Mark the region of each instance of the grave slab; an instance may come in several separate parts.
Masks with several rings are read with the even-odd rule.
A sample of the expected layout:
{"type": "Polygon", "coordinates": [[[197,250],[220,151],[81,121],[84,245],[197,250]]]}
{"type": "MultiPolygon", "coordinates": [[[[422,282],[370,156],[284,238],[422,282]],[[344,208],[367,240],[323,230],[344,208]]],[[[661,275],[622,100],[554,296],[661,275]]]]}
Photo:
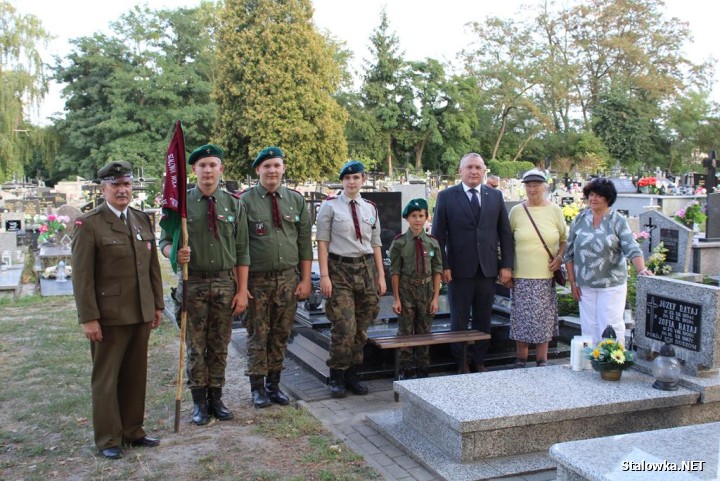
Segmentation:
{"type": "MultiPolygon", "coordinates": [[[[591,371],[573,372],[566,366],[551,367],[510,370],[394,382],[394,388],[403,403],[401,412],[393,417],[386,413],[368,415],[367,422],[374,425],[411,455],[446,479],[486,479],[447,475],[448,465],[454,470],[487,469],[484,464],[512,456],[537,454],[537,449],[548,449],[553,443],[698,423],[720,421],[720,402],[699,403],[700,393],[682,387],[674,392],[652,389],[653,377],[637,371],[626,369],[620,382],[601,381],[598,373],[591,371]],[[428,446],[434,450],[431,457],[428,446]]],[[[528,472],[527,465],[516,472],[528,472]]],[[[541,470],[543,460],[537,460],[541,470]]]]}
{"type": "Polygon", "coordinates": [[[550,455],[558,464],[557,479],[569,481],[613,481],[617,480],[644,481],[694,481],[719,479],[720,457],[718,447],[720,443],[720,422],[680,427],[637,433],[556,444],[551,447],[550,455]],[[668,467],[672,463],[683,470],[672,470],[668,467]]]}

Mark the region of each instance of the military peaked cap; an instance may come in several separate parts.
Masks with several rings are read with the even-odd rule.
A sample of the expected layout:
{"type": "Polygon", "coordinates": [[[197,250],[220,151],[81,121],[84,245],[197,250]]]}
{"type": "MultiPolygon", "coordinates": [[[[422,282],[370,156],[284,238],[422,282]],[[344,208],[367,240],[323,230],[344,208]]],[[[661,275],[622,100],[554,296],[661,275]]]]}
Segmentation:
{"type": "Polygon", "coordinates": [[[132,178],[132,165],[127,161],[112,161],[100,168],[97,173],[98,179],[111,182],[124,177],[128,177],[132,178]]]}

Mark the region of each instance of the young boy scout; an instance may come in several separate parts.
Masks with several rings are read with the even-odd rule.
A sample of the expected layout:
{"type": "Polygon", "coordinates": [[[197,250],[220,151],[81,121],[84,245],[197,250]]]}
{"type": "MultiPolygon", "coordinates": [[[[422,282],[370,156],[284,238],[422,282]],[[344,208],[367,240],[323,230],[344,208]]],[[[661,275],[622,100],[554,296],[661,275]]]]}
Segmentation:
{"type": "MultiPolygon", "coordinates": [[[[180,264],[188,263],[188,279],[186,288],[187,332],[187,382],[191,392],[194,405],[191,419],[195,425],[209,424],[211,415],[221,421],[233,419],[233,414],[222,401],[229,342],[232,334],[232,317],[247,309],[247,278],[250,262],[246,215],[240,200],[218,187],[224,167],[222,161],[224,153],[220,147],[207,143],[192,152],[188,159],[198,183],[187,192],[187,212],[188,246],[178,250],[177,259],[180,264]]],[[[167,258],[170,254],[174,237],[163,230],[160,245],[161,251],[167,258]]],[[[182,278],[178,292],[182,293],[182,278]]]]}
{"type": "MultiPolygon", "coordinates": [[[[408,230],[394,239],[390,249],[392,285],[394,296],[393,310],[398,314],[398,335],[430,333],[433,315],[438,309],[438,299],[442,274],[442,259],[439,243],[424,231],[424,227],[428,217],[428,206],[425,199],[412,199],[404,208],[402,216],[409,224],[408,230]]],[[[429,351],[428,346],[415,347],[417,377],[428,377],[429,351]]],[[[400,379],[412,377],[412,365],[413,353],[412,348],[404,348],[398,353],[401,370],[400,379]]]]}
{"type": "Polygon", "coordinates": [[[249,306],[246,324],[248,333],[248,360],[247,373],[250,377],[252,400],[255,407],[264,408],[273,404],[288,405],[289,400],[279,387],[285,352],[291,332],[298,301],[307,297],[311,289],[311,271],[312,255],[310,214],[302,194],[281,185],[284,169],[283,151],[277,147],[267,147],[258,154],[252,165],[259,177],[258,184],[242,192],[240,197],[247,211],[250,256],[252,260],[249,270],[249,306]],[[298,266],[301,271],[298,281],[298,266]]]}

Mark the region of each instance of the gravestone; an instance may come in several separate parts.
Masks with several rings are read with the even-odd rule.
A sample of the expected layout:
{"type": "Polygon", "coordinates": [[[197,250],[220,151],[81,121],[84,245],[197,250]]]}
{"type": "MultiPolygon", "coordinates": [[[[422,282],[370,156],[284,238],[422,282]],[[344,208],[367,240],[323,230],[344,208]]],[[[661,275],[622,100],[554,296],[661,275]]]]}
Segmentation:
{"type": "Polygon", "coordinates": [[[75,222],[78,217],[82,215],[82,212],[76,207],[68,205],[63,205],[57,209],[57,216],[67,216],[69,219],[66,226],[66,234],[72,236],[74,231],[75,226],[75,222]]]}
{"type": "Polygon", "coordinates": [[[13,253],[17,250],[17,232],[0,232],[0,254],[7,251],[13,253]]]}
{"type": "Polygon", "coordinates": [[[387,289],[386,295],[392,295],[392,287],[389,259],[389,250],[393,240],[399,234],[403,232],[402,219],[401,215],[403,207],[402,202],[402,194],[399,192],[362,192],[362,197],[374,203],[377,207],[381,230],[380,235],[382,244],[382,252],[385,268],[385,273],[387,289]]]}
{"type": "Polygon", "coordinates": [[[692,230],[659,212],[644,212],[639,215],[639,229],[649,232],[651,238],[639,245],[646,259],[651,255],[654,248],[662,241],[667,250],[668,249],[666,262],[674,272],[689,272],[692,268],[692,245],[694,234],[692,230]]]}
{"type": "Polygon", "coordinates": [[[705,238],[700,240],[708,242],[715,242],[720,241],[720,193],[712,193],[707,195],[707,214],[706,233],[705,238]]]}
{"type": "Polygon", "coordinates": [[[15,212],[7,212],[3,214],[2,226],[2,230],[9,232],[23,232],[25,227],[25,215],[21,213],[15,212]]]}
{"type": "Polygon", "coordinates": [[[623,178],[611,178],[607,180],[611,180],[616,189],[617,193],[637,193],[637,187],[633,183],[631,179],[623,178]]]}
{"type": "MultiPolygon", "coordinates": [[[[410,200],[419,198],[427,199],[427,189],[425,183],[421,183],[396,184],[392,186],[393,192],[401,192],[400,213],[401,214],[402,209],[410,200]]],[[[408,222],[401,218],[401,230],[404,231],[409,227],[408,222]]],[[[361,194],[365,197],[365,193],[361,194]]],[[[431,215],[431,212],[427,213],[431,215]]]]}
{"type": "Polygon", "coordinates": [[[720,363],[720,294],[719,287],[658,276],[650,277],[642,276],[638,278],[636,300],[636,318],[635,341],[639,356],[643,359],[649,360],[653,357],[652,353],[657,353],[665,342],[669,342],[674,347],[677,358],[681,360],[684,373],[696,376],[704,376],[717,374],[720,363]]]}

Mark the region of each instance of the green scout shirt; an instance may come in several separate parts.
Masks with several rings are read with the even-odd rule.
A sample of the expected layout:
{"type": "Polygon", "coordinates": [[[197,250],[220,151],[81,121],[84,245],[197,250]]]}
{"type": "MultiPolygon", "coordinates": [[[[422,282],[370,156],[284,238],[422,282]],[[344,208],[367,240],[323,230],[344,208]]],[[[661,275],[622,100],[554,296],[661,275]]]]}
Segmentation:
{"type": "MultiPolygon", "coordinates": [[[[188,242],[191,249],[190,262],[188,268],[193,271],[214,272],[229,270],[237,266],[250,264],[250,257],[248,247],[248,236],[246,214],[242,205],[239,200],[221,189],[217,189],[212,195],[216,200],[216,221],[218,229],[218,240],[209,228],[208,217],[208,201],[197,186],[187,191],[187,212],[188,242]]],[[[167,245],[172,245],[172,235],[162,230],[160,246],[161,250],[167,245]]]]}
{"type": "Polygon", "coordinates": [[[313,261],[311,240],[311,222],[308,208],[302,194],[282,186],[277,190],[279,207],[282,224],[280,228],[274,227],[272,211],[272,200],[267,189],[259,184],[244,191],[240,197],[247,212],[251,263],[249,272],[261,272],[280,271],[295,267],[302,261],[313,261]]]}
{"type": "Polygon", "coordinates": [[[441,252],[438,241],[423,231],[419,235],[423,244],[423,260],[425,267],[425,274],[423,274],[422,264],[419,265],[419,272],[416,272],[417,262],[416,264],[415,236],[410,228],[405,233],[398,236],[394,239],[390,249],[391,271],[392,275],[397,275],[406,276],[417,279],[427,278],[436,273],[442,273],[443,269],[441,252]]]}

